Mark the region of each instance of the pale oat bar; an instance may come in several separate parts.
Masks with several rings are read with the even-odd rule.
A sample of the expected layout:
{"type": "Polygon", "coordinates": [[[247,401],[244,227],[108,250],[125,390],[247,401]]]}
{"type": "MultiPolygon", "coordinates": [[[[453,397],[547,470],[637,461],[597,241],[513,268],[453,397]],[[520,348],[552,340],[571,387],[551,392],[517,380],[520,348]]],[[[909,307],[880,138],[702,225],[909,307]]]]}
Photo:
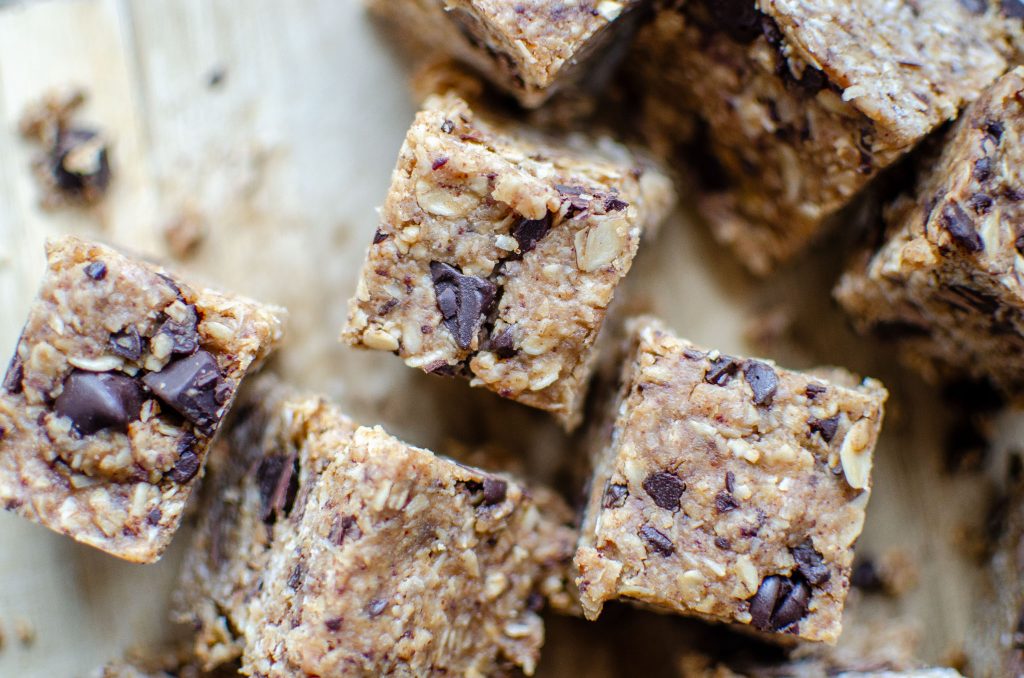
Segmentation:
{"type": "Polygon", "coordinates": [[[107,247],[66,236],[47,243],[48,268],[0,390],[0,506],[77,540],[133,562],[153,562],[161,556],[179,525],[185,504],[202,470],[208,447],[244,376],[264,358],[281,337],[283,310],[231,295],[191,285],[158,266],[127,257],[107,247]]]}
{"type": "Polygon", "coordinates": [[[1018,68],[1005,75],[968,109],[947,136],[940,156],[923,161],[919,182],[913,193],[899,198],[886,212],[887,236],[879,249],[860,258],[842,279],[834,294],[861,330],[896,341],[906,362],[932,381],[963,376],[987,379],[1012,395],[1024,387],[1024,287],[1019,280],[1024,263],[1024,183],[1020,169],[1024,160],[1020,137],[1024,129],[1024,69],[1018,68]]]}
{"type": "Polygon", "coordinates": [[[764,273],[801,250],[822,231],[825,221],[849,202],[883,168],[891,164],[935,128],[953,117],[1006,69],[1008,48],[1000,23],[984,13],[976,14],[961,0],[863,0],[858,2],[794,0],[691,0],[677,10],[665,10],[638,36],[631,76],[641,79],[642,106],[648,113],[639,123],[654,144],[668,150],[681,136],[704,151],[694,159],[695,169],[708,183],[697,198],[717,238],[730,246],[753,272],[764,273]],[[694,113],[704,126],[694,129],[694,113]]]}
{"type": "Polygon", "coordinates": [[[582,83],[593,89],[596,80],[605,81],[624,54],[644,8],[652,4],[649,0],[524,0],[517,2],[502,0],[367,0],[372,11],[399,29],[404,38],[421,46],[417,51],[438,51],[464,62],[480,72],[498,87],[515,96],[522,105],[531,108],[541,105],[555,92],[569,85],[582,83]]]}
{"type": "Polygon", "coordinates": [[[576,561],[582,606],[589,619],[598,617],[606,600],[629,599],[663,610],[751,626],[758,631],[832,643],[838,638],[853,558],[853,544],[860,533],[870,491],[873,450],[880,429],[886,392],[876,380],[859,381],[839,369],[808,374],[782,370],[767,361],[738,358],[700,349],[673,335],[655,320],[634,320],[618,399],[612,410],[613,422],[597,455],[576,561]]]}
{"type": "Polygon", "coordinates": [[[595,343],[618,283],[629,271],[643,231],[656,227],[675,199],[665,176],[623,147],[609,141],[560,143],[511,124],[476,114],[462,99],[448,95],[431,97],[417,116],[402,148],[376,233],[369,251],[342,338],[356,346],[394,352],[410,366],[432,373],[462,376],[505,397],[551,412],[569,430],[577,425],[596,353],[595,343]]]}
{"type": "Polygon", "coordinates": [[[358,428],[321,399],[256,393],[230,441],[234,449],[215,466],[214,486],[182,580],[178,619],[200,628],[198,652],[210,666],[241,656],[244,673],[268,677],[320,675],[491,675],[514,666],[532,674],[544,636],[539,610],[546,602],[567,607],[566,576],[575,536],[568,507],[545,490],[525,487],[510,477],[485,473],[404,444],[377,428],[358,428]]]}

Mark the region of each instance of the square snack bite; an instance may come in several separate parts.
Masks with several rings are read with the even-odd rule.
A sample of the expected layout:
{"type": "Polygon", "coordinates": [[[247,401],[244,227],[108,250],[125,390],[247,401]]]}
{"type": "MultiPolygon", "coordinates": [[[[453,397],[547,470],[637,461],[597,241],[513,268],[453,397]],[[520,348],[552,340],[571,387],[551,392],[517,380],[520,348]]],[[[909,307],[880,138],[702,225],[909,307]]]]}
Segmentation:
{"type": "Polygon", "coordinates": [[[342,337],[352,345],[395,352],[410,366],[434,373],[463,375],[502,396],[551,412],[567,428],[576,427],[595,356],[595,343],[618,283],[629,272],[643,231],[657,225],[674,201],[668,178],[613,142],[562,144],[474,113],[463,99],[450,95],[431,97],[408,133],[361,277],[342,337]]]}
{"type": "Polygon", "coordinates": [[[731,247],[751,271],[765,273],[805,248],[823,229],[827,219],[849,203],[872,178],[974,99],[1009,66],[1004,54],[1009,50],[1002,24],[985,12],[985,3],[956,0],[895,1],[891,0],[763,0],[690,0],[677,9],[666,9],[638,36],[633,75],[641,80],[645,112],[639,120],[654,145],[665,147],[692,135],[694,114],[704,125],[689,142],[701,150],[693,159],[706,183],[697,199],[717,238],[731,247]]]}
{"type": "Polygon", "coordinates": [[[462,465],[401,442],[377,428],[359,428],[323,400],[258,391],[249,401],[231,438],[232,450],[212,470],[215,491],[208,495],[202,523],[183,573],[178,618],[199,628],[198,654],[211,666],[242,656],[243,671],[267,677],[306,675],[490,675],[513,666],[532,674],[543,639],[543,624],[537,612],[547,598],[555,607],[567,607],[566,579],[575,537],[569,509],[551,492],[462,465]]]}
{"type": "Polygon", "coordinates": [[[431,50],[440,51],[471,65],[489,78],[495,85],[512,94],[526,107],[537,107],[562,86],[606,78],[623,54],[635,30],[640,9],[651,4],[650,0],[522,0],[513,3],[506,0],[368,0],[371,9],[401,30],[403,35],[431,50]]]}
{"type": "Polygon", "coordinates": [[[1024,129],[1024,68],[1016,68],[996,82],[953,126],[938,157],[924,163],[916,190],[896,200],[886,212],[887,232],[882,246],[874,253],[867,253],[844,275],[834,294],[861,330],[896,341],[905,360],[932,381],[966,376],[987,379],[1012,395],[1024,388],[1024,257],[1024,182],[1021,170],[1024,153],[1020,142],[1024,129]]]}
{"type": "Polygon", "coordinates": [[[881,424],[886,391],[871,379],[858,384],[849,374],[836,369],[821,377],[779,369],[767,362],[704,351],[670,334],[657,320],[633,320],[620,394],[611,414],[615,423],[602,430],[605,448],[596,452],[595,469],[576,559],[582,604],[587,617],[596,619],[606,601],[624,597],[664,610],[752,626],[762,632],[793,635],[808,640],[834,642],[839,634],[841,613],[848,589],[854,543],[861,530],[869,494],[873,450],[881,424]]]}
{"type": "Polygon", "coordinates": [[[203,466],[208,447],[244,376],[268,354],[281,337],[283,309],[262,305],[244,298],[192,286],[155,265],[127,257],[112,249],[67,236],[47,243],[48,268],[0,390],[0,505],[74,539],[130,561],[153,562],[164,552],[180,522],[182,512],[203,466]]]}

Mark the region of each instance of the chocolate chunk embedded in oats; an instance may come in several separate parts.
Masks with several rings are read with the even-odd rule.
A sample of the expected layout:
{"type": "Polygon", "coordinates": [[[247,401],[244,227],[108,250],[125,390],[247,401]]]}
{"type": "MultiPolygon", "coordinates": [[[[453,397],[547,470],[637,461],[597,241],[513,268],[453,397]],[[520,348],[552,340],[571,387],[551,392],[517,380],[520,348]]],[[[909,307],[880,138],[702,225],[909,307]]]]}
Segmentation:
{"type": "Polygon", "coordinates": [[[546,597],[556,610],[568,605],[566,573],[575,539],[571,512],[552,492],[508,478],[504,480],[402,443],[377,428],[359,428],[321,398],[296,396],[264,381],[249,394],[256,413],[229,433],[230,448],[211,461],[210,484],[197,537],[188,555],[176,604],[177,618],[196,629],[196,652],[208,665],[240,657],[243,673],[271,676],[312,675],[385,675],[399,668],[410,675],[491,675],[515,665],[528,674],[534,670],[543,636],[543,622],[536,610],[546,597]],[[267,506],[279,504],[282,488],[294,483],[293,508],[266,521],[267,506]],[[474,623],[452,626],[450,619],[472,618],[474,623]],[[222,535],[215,554],[214,534],[222,535]]]}
{"type": "Polygon", "coordinates": [[[110,248],[67,237],[47,243],[48,268],[23,331],[0,400],[0,427],[7,432],[0,446],[0,505],[16,507],[17,513],[75,539],[131,561],[151,563],[160,557],[178,526],[223,409],[245,374],[268,353],[281,334],[279,311],[233,295],[193,287],[156,266],[127,257],[110,248]],[[205,348],[190,358],[169,363],[170,352],[159,352],[159,326],[164,315],[175,314],[183,299],[201,310],[215,336],[200,328],[195,338],[205,348]]]}
{"type": "Polygon", "coordinates": [[[874,328],[910,329],[891,335],[903,360],[932,382],[965,378],[988,379],[1007,394],[1016,395],[1024,388],[1024,285],[1019,281],[1020,255],[1017,245],[1024,216],[1024,207],[1017,198],[1020,179],[1015,169],[1024,159],[1020,144],[999,142],[1024,134],[1024,69],[1016,68],[999,79],[965,112],[946,134],[941,154],[921,166],[916,187],[896,199],[885,211],[887,237],[876,252],[864,252],[841,280],[834,294],[861,331],[867,332],[874,328]],[[941,201],[931,210],[932,197],[941,195],[941,201]]]}
{"type": "Polygon", "coordinates": [[[625,70],[639,97],[635,124],[660,153],[689,162],[691,172],[706,184],[696,200],[718,240],[732,248],[746,267],[763,274],[798,254],[819,237],[841,209],[852,203],[870,181],[981,94],[1018,57],[1007,55],[1006,37],[1013,38],[1019,52],[1023,34],[1018,19],[1012,31],[985,11],[977,12],[960,0],[905,2],[878,0],[811,2],[755,2],[751,0],[669,2],[640,33],[625,70]],[[681,150],[699,150],[685,159],[681,150]]]}
{"type": "Polygon", "coordinates": [[[577,426],[596,357],[596,342],[617,287],[630,268],[643,232],[656,226],[674,199],[668,179],[641,157],[611,142],[568,144],[566,139],[539,136],[499,117],[475,111],[453,94],[431,97],[408,132],[381,215],[376,244],[370,247],[342,337],[352,345],[395,353],[410,366],[432,373],[462,376],[509,399],[551,412],[567,429],[577,426]]]}
{"type": "Polygon", "coordinates": [[[618,400],[609,407],[612,426],[600,425],[593,437],[607,447],[593,451],[595,469],[576,556],[582,605],[589,619],[598,616],[606,600],[633,599],[657,609],[752,626],[767,632],[829,643],[839,635],[856,539],[860,532],[869,495],[872,452],[880,429],[885,392],[877,381],[859,381],[841,370],[818,371],[812,376],[778,368],[766,361],[717,358],[674,336],[655,320],[632,320],[618,400]],[[807,420],[834,420],[830,443],[808,431],[807,420]],[[743,378],[708,380],[707,374],[724,374],[721,364],[746,365],[743,378]]]}

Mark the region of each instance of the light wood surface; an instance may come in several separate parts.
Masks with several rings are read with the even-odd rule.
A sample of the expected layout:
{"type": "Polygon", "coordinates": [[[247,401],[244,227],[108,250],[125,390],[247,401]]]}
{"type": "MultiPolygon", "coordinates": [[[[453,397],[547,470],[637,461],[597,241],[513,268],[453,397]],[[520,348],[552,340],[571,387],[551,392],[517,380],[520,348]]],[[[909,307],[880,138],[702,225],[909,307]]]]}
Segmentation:
{"type": "MultiPolygon", "coordinates": [[[[10,355],[43,267],[42,243],[49,234],[78,233],[166,257],[162,227],[185,214],[203,219],[209,234],[193,258],[174,264],[226,288],[289,307],[290,337],[274,366],[297,385],[328,393],[364,423],[378,422],[414,443],[442,450],[494,440],[521,457],[532,476],[549,479],[571,447],[547,418],[458,383],[416,374],[388,355],[354,352],[335,340],[398,148],[414,111],[406,89],[406,73],[353,0],[47,0],[0,8],[0,362],[10,355]],[[43,212],[29,168],[34,149],[17,137],[17,121],[26,106],[54,88],[83,85],[90,98],[80,117],[112,135],[115,180],[109,197],[96,209],[43,212]],[[216,72],[224,74],[220,85],[209,84],[216,72]]],[[[854,619],[883,619],[919,630],[924,659],[949,660],[964,640],[978,571],[957,537],[977,527],[987,490],[982,478],[941,473],[941,438],[947,418],[932,390],[893,366],[888,355],[850,335],[827,294],[842,256],[834,242],[767,283],[750,281],[682,211],[641,254],[625,291],[624,309],[658,312],[683,335],[724,351],[761,352],[787,366],[839,363],[884,379],[893,393],[884,439],[876,457],[875,490],[860,551],[875,554],[902,548],[919,569],[919,584],[898,600],[854,595],[854,619]],[[743,340],[744,325],[768,310],[796,318],[785,337],[754,348],[743,340]]],[[[124,564],[9,515],[0,515],[0,629],[6,639],[0,654],[0,676],[82,676],[128,647],[167,638],[166,602],[187,536],[183,531],[163,562],[151,567],[124,564]],[[35,627],[35,642],[24,646],[14,635],[22,621],[35,627]]],[[[543,675],[626,675],[626,664],[610,659],[639,651],[608,620],[595,626],[563,620],[552,625],[543,675]]],[[[626,618],[668,646],[686,629],[667,618],[636,614],[626,618]]],[[[670,674],[666,661],[646,656],[642,661],[670,674]]]]}

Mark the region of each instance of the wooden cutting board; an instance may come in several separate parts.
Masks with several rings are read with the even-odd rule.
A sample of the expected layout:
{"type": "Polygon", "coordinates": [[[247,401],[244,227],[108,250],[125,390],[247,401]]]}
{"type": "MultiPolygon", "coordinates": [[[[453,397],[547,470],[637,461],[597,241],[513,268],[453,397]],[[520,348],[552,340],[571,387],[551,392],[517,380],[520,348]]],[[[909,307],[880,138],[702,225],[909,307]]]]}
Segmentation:
{"type": "MultiPolygon", "coordinates": [[[[187,218],[204,224],[208,234],[193,257],[173,264],[227,288],[290,308],[290,336],[274,367],[297,385],[327,393],[363,422],[381,424],[411,442],[441,451],[493,441],[521,458],[532,477],[549,479],[570,451],[567,439],[543,416],[453,382],[412,372],[388,355],[354,352],[336,341],[399,146],[415,110],[406,89],[407,75],[355,0],[73,0],[3,5],[0,21],[0,362],[11,354],[44,264],[42,245],[46,236],[74,232],[166,257],[165,226],[187,218]],[[29,167],[35,150],[18,137],[17,122],[27,106],[49,91],[81,85],[90,96],[80,118],[112,136],[115,180],[106,201],[94,208],[44,211],[29,167]]],[[[933,391],[892,364],[887,354],[851,335],[828,297],[843,254],[826,245],[769,282],[750,281],[684,209],[662,228],[657,246],[643,250],[625,289],[625,309],[660,313],[684,336],[725,351],[759,353],[792,367],[837,363],[883,379],[893,392],[885,433],[876,457],[875,492],[860,549],[865,554],[905,553],[917,574],[917,584],[899,599],[853,595],[854,620],[879,619],[919,631],[923,659],[948,661],[964,639],[979,575],[960,538],[978,526],[988,488],[980,477],[942,474],[941,447],[945,416],[933,391]],[[754,345],[745,340],[745,327],[767,320],[783,328],[754,345]]],[[[184,530],[162,563],[152,566],[128,565],[9,515],[0,515],[0,676],[81,676],[130,647],[168,638],[167,601],[188,535],[184,530]],[[30,628],[35,634],[30,643],[16,637],[30,628]]],[[[596,625],[561,620],[552,625],[542,675],[626,675],[639,664],[670,676],[672,647],[687,632],[672,619],[643,614],[614,617],[596,625]],[[637,646],[634,635],[617,633],[616,624],[627,623],[660,642],[637,646]]]]}

